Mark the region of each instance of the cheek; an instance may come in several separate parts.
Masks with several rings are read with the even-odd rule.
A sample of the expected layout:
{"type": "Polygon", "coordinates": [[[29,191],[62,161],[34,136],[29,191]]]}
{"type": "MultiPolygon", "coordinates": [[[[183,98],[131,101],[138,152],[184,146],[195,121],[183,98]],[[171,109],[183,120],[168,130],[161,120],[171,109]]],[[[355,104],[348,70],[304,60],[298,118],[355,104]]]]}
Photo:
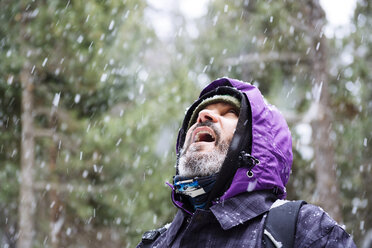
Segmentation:
{"type": "Polygon", "coordinates": [[[237,120],[233,120],[231,121],[230,121],[228,125],[226,127],[226,134],[227,138],[232,138],[235,132],[235,131],[237,124],[237,120]]]}
{"type": "Polygon", "coordinates": [[[185,141],[184,140],[184,145],[188,143],[190,139],[192,134],[192,130],[194,129],[194,125],[190,127],[186,134],[185,141]]]}

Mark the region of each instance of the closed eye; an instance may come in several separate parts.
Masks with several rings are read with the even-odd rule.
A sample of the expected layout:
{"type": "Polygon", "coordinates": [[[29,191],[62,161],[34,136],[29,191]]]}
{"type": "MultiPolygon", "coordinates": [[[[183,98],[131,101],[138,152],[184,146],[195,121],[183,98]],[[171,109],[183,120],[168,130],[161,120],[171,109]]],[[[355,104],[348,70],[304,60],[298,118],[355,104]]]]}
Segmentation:
{"type": "Polygon", "coordinates": [[[231,113],[237,116],[239,116],[239,112],[234,108],[230,108],[226,113],[226,114],[230,114],[231,113]]]}

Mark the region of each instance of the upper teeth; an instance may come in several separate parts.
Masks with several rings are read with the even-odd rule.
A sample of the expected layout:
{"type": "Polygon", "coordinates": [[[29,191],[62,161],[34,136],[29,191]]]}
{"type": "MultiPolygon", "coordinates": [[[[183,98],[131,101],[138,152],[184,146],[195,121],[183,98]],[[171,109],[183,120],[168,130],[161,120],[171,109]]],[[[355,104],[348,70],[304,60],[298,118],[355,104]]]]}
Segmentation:
{"type": "Polygon", "coordinates": [[[200,140],[200,135],[203,134],[207,134],[213,137],[211,133],[205,130],[201,130],[203,131],[199,131],[195,136],[195,142],[199,142],[200,140]]]}

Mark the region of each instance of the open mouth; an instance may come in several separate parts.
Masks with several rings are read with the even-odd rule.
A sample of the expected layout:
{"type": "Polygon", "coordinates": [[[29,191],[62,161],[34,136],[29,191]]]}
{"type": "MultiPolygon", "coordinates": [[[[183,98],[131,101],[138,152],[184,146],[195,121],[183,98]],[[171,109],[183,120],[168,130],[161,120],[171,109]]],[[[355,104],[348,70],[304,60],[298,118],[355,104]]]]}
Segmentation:
{"type": "Polygon", "coordinates": [[[205,127],[199,127],[201,128],[197,128],[194,132],[193,139],[193,143],[202,142],[213,142],[216,140],[215,137],[215,136],[212,130],[209,129],[211,128],[205,127]]]}

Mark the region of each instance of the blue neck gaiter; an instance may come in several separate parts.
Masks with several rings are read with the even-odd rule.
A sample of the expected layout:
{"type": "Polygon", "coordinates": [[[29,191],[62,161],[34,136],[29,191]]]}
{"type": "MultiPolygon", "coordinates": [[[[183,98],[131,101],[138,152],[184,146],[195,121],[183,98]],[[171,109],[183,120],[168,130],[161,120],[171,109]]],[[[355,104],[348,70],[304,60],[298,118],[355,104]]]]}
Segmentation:
{"type": "Polygon", "coordinates": [[[218,174],[214,174],[210,176],[192,178],[184,177],[178,175],[174,177],[174,188],[176,193],[180,194],[185,196],[185,197],[194,208],[194,210],[199,209],[205,209],[210,191],[211,191],[216,181],[218,174]]]}

